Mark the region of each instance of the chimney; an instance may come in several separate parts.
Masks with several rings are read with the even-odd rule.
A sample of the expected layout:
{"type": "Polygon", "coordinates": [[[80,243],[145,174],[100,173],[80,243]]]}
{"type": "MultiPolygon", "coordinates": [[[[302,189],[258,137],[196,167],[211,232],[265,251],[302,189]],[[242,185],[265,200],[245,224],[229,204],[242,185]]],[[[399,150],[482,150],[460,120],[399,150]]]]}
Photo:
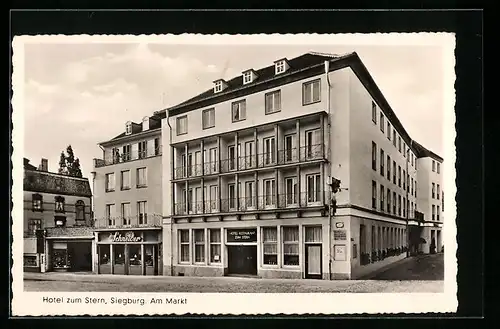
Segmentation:
{"type": "Polygon", "coordinates": [[[48,160],[44,158],[42,158],[41,161],[41,163],[38,169],[39,170],[41,171],[48,172],[48,160]]]}

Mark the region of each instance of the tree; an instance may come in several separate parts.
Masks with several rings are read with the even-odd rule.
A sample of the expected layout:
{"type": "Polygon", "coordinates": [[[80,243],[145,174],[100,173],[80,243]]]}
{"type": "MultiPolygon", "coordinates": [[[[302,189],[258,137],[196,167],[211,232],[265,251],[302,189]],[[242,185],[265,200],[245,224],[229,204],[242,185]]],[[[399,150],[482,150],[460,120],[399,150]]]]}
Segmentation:
{"type": "Polygon", "coordinates": [[[72,176],[82,178],[82,172],[80,167],[79,158],[76,158],[73,164],[72,172],[72,176]]]}
{"type": "Polygon", "coordinates": [[[72,169],[75,160],[74,153],[72,148],[71,145],[68,145],[67,150],[66,148],[67,156],[66,158],[68,170],[71,172],[71,167],[72,169]]]}
{"type": "Polygon", "coordinates": [[[66,174],[67,172],[66,161],[66,157],[63,151],[62,150],[60,157],[58,173],[62,174],[66,174]]]}

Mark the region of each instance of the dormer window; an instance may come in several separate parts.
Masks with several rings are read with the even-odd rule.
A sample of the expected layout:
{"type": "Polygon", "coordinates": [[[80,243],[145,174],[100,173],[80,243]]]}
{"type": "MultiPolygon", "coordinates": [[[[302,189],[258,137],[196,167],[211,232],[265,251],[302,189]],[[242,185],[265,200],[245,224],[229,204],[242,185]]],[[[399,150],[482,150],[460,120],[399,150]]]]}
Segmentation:
{"type": "Polygon", "coordinates": [[[146,131],[149,130],[149,116],[148,118],[147,116],[142,119],[142,131],[146,131]]]}
{"type": "Polygon", "coordinates": [[[245,72],[243,75],[243,82],[244,84],[251,83],[252,81],[252,76],[251,72],[245,72]]]}
{"type": "Polygon", "coordinates": [[[132,132],[132,124],[130,121],[126,123],[126,135],[130,135],[132,132]]]}
{"type": "Polygon", "coordinates": [[[216,92],[218,92],[222,91],[222,81],[218,81],[216,82],[215,83],[214,91],[216,92]]]}
{"type": "Polygon", "coordinates": [[[283,73],[287,71],[289,67],[288,63],[286,59],[281,59],[279,60],[274,62],[275,64],[275,75],[283,73]]]}

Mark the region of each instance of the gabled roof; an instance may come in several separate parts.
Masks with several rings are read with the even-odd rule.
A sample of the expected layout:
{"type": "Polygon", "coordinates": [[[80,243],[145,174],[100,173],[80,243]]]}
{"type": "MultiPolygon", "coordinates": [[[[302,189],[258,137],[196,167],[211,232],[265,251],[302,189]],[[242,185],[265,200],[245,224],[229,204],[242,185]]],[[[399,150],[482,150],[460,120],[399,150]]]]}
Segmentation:
{"type": "Polygon", "coordinates": [[[416,154],[418,158],[426,157],[430,157],[435,159],[441,162],[443,161],[443,158],[423,146],[419,143],[415,141],[413,141],[414,147],[416,148],[417,152],[417,154],[416,154]]]}
{"type": "Polygon", "coordinates": [[[80,178],[59,174],[36,170],[24,170],[23,190],[25,191],[63,195],[69,195],[85,197],[91,197],[92,195],[88,178],[80,178]]]}
{"type": "MultiPolygon", "coordinates": [[[[105,142],[102,142],[101,144],[125,137],[125,136],[130,136],[143,132],[142,127],[142,123],[131,122],[132,124],[132,133],[128,135],[124,132],[123,132],[110,140],[105,142]]],[[[157,116],[158,115],[154,115],[149,118],[149,130],[153,130],[156,129],[161,128],[161,117],[157,116]]]]}

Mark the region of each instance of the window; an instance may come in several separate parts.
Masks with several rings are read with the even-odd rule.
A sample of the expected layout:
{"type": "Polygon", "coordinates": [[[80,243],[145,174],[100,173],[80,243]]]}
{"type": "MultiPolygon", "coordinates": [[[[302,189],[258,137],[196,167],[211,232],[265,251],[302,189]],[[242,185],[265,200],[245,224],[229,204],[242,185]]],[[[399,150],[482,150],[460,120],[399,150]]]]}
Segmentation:
{"type": "Polygon", "coordinates": [[[130,161],[131,159],[131,145],[127,144],[122,147],[123,152],[122,157],[122,161],[130,161]]]}
{"type": "Polygon", "coordinates": [[[121,189],[123,190],[130,189],[130,171],[128,170],[124,171],[121,171],[121,189]]]}
{"type": "Polygon", "coordinates": [[[115,177],[114,173],[109,173],[107,174],[106,175],[106,192],[110,192],[115,190],[115,177]]]}
{"type": "Polygon", "coordinates": [[[372,142],[372,169],[375,170],[377,169],[377,158],[376,160],[377,154],[377,146],[375,142],[372,142]]]}
{"type": "Polygon", "coordinates": [[[320,100],[320,81],[319,79],[314,81],[304,83],[303,86],[303,105],[306,105],[321,101],[320,100]]]}
{"type": "Polygon", "coordinates": [[[278,112],[281,110],[281,93],[280,90],[269,93],[268,92],[265,96],[265,113],[268,114],[278,112]]]}
{"type": "Polygon", "coordinates": [[[285,71],[285,65],[284,61],[279,61],[274,65],[276,65],[275,68],[275,73],[277,74],[281,73],[285,71]]]}
{"type": "Polygon", "coordinates": [[[213,88],[215,88],[214,92],[216,93],[222,91],[222,87],[223,87],[222,81],[218,80],[220,81],[216,81],[215,83],[215,87],[213,88]]]}
{"type": "Polygon", "coordinates": [[[403,217],[407,216],[406,215],[406,199],[407,198],[403,197],[403,217]]]}
{"type": "Polygon", "coordinates": [[[297,181],[296,177],[290,177],[285,179],[285,185],[286,201],[286,205],[293,205],[297,204],[297,193],[298,195],[297,186],[297,181]]]}
{"type": "Polygon", "coordinates": [[[391,211],[391,193],[389,187],[387,190],[387,201],[386,199],[387,205],[387,212],[390,213],[391,211]]]}
{"type": "Polygon", "coordinates": [[[202,128],[205,129],[211,128],[215,126],[215,108],[213,108],[209,109],[203,110],[202,115],[202,128]]]}
{"type": "Polygon", "coordinates": [[[397,162],[393,161],[393,184],[396,184],[396,163],[397,162]]]}
{"type": "Polygon", "coordinates": [[[232,122],[236,122],[241,121],[246,119],[246,100],[240,100],[242,101],[234,102],[232,104],[232,122]]]}
{"type": "Polygon", "coordinates": [[[132,124],[130,121],[126,123],[126,135],[128,135],[132,134],[132,124]]]}
{"type": "Polygon", "coordinates": [[[411,191],[410,195],[414,195],[414,181],[412,176],[411,181],[411,191]]]}
{"type": "Polygon", "coordinates": [[[312,175],[308,175],[306,176],[307,186],[307,200],[309,203],[320,202],[321,200],[321,190],[320,175],[318,174],[314,174],[312,175]]]}
{"type": "Polygon", "coordinates": [[[291,266],[299,266],[299,230],[298,226],[289,227],[284,225],[283,230],[283,264],[291,266]]]}
{"type": "Polygon", "coordinates": [[[406,188],[408,193],[410,190],[410,177],[408,173],[407,172],[406,178],[407,176],[406,180],[407,186],[408,187],[406,188]]]}
{"type": "Polygon", "coordinates": [[[143,187],[147,186],[147,171],[145,167],[143,168],[137,168],[137,187],[143,187]]]}
{"type": "Polygon", "coordinates": [[[195,263],[203,263],[205,260],[205,242],[204,229],[195,229],[194,232],[194,258],[195,263]]]}
{"type": "Polygon", "coordinates": [[[384,197],[385,195],[384,186],[382,185],[380,185],[380,211],[384,211],[385,203],[384,197]]]}
{"type": "Polygon", "coordinates": [[[286,136],[285,137],[284,146],[285,156],[285,160],[286,162],[290,162],[293,161],[296,156],[297,153],[294,147],[294,141],[295,135],[288,135],[286,136]]]}
{"type": "Polygon", "coordinates": [[[232,184],[228,184],[228,191],[229,205],[229,209],[231,210],[235,210],[236,208],[236,187],[234,183],[230,183],[232,184]]]}
{"type": "Polygon", "coordinates": [[[372,101],[372,120],[376,125],[377,121],[377,109],[376,105],[374,101],[372,101]]]}
{"type": "Polygon", "coordinates": [[[391,159],[389,155],[387,155],[387,178],[390,182],[391,178],[391,159]]]}
{"type": "Polygon", "coordinates": [[[313,129],[315,130],[306,131],[306,155],[307,159],[313,159],[317,158],[321,156],[321,145],[322,143],[319,129],[313,129]]]}
{"type": "Polygon", "coordinates": [[[37,230],[40,230],[41,228],[41,219],[29,219],[28,222],[28,231],[27,233],[31,235],[36,235],[37,230]]]}
{"type": "Polygon", "coordinates": [[[130,225],[131,223],[131,208],[130,203],[122,203],[121,206],[121,212],[123,223],[123,225],[130,225]]]}
{"type": "Polygon", "coordinates": [[[381,148],[380,151],[380,175],[383,176],[384,176],[385,173],[384,162],[385,157],[384,152],[381,148]]]}
{"type": "Polygon", "coordinates": [[[415,154],[411,153],[411,165],[413,168],[414,164],[414,155],[415,154]]]}
{"type": "Polygon", "coordinates": [[[401,195],[398,195],[398,215],[401,216],[401,195]]]}
{"type": "Polygon", "coordinates": [[[432,171],[435,172],[435,169],[436,163],[433,159],[432,161],[432,171]]]}
{"type": "Polygon", "coordinates": [[[437,210],[437,221],[441,220],[440,219],[440,206],[438,205],[436,206],[437,210]]]}
{"type": "Polygon", "coordinates": [[[139,225],[147,224],[147,202],[145,201],[140,201],[138,202],[137,203],[137,209],[139,225]]]}
{"type": "Polygon", "coordinates": [[[275,181],[274,179],[264,180],[264,188],[265,202],[265,206],[274,206],[275,204],[275,196],[276,190],[275,181]]]}
{"type": "Polygon", "coordinates": [[[414,218],[414,206],[413,202],[411,202],[410,215],[409,217],[414,218]]]}
{"type": "Polygon", "coordinates": [[[263,264],[268,265],[277,265],[277,227],[263,227],[263,253],[264,255],[263,260],[263,264]]]}
{"type": "Polygon", "coordinates": [[[402,167],[398,166],[398,186],[401,187],[401,168],[402,167]]]}
{"type": "Polygon", "coordinates": [[[110,204],[106,205],[106,217],[109,226],[114,226],[115,224],[115,205],[113,204],[110,204]]]}
{"type": "Polygon", "coordinates": [[[396,199],[396,192],[393,192],[393,199],[392,197],[393,205],[393,214],[396,215],[397,200],[396,199]]]}
{"type": "Polygon", "coordinates": [[[308,243],[315,243],[322,242],[322,230],[321,226],[315,226],[313,227],[306,227],[305,230],[305,242],[308,243]]]}
{"type": "Polygon", "coordinates": [[[435,220],[435,205],[432,205],[432,220],[435,220]]]}
{"type": "Polygon", "coordinates": [[[78,200],[75,205],[75,213],[76,211],[75,220],[78,221],[85,221],[85,205],[84,201],[80,200],[78,200]]]}
{"type": "Polygon", "coordinates": [[[406,190],[406,173],[404,169],[403,172],[403,189],[406,190]]]}
{"type": "Polygon", "coordinates": [[[414,193],[415,199],[417,196],[417,182],[415,179],[414,185],[415,183],[415,188],[414,193]]]}
{"type": "Polygon", "coordinates": [[[267,165],[275,163],[276,151],[276,145],[274,136],[269,138],[265,138],[264,141],[264,157],[265,165],[267,165]]]}
{"type": "Polygon", "coordinates": [[[390,140],[391,140],[391,125],[389,121],[387,121],[387,139],[390,140]]]}
{"type": "Polygon", "coordinates": [[[246,72],[244,72],[243,75],[243,84],[246,84],[252,82],[252,72],[250,71],[246,72]]]}
{"type": "Polygon", "coordinates": [[[440,171],[440,164],[438,161],[437,166],[437,172],[439,175],[440,171]]]}
{"type": "Polygon", "coordinates": [[[398,136],[398,150],[401,154],[402,151],[402,147],[401,138],[402,137],[398,136]]]}
{"type": "Polygon", "coordinates": [[[210,263],[220,263],[221,261],[221,233],[220,229],[211,229],[209,230],[210,238],[210,263]]]}
{"type": "Polygon", "coordinates": [[[376,182],[374,181],[372,181],[372,208],[375,209],[376,209],[376,193],[377,195],[376,182]]]}
{"type": "Polygon", "coordinates": [[[43,196],[39,194],[33,194],[32,197],[32,210],[35,211],[43,211],[43,196]]]}
{"type": "Polygon", "coordinates": [[[406,144],[403,144],[403,157],[407,158],[406,157],[406,144]]]}
{"type": "Polygon", "coordinates": [[[255,201],[256,203],[254,192],[254,181],[249,181],[245,182],[245,205],[248,209],[249,208],[255,207],[255,201]]]}
{"type": "Polygon", "coordinates": [[[385,130],[384,132],[385,123],[384,116],[382,112],[380,112],[380,128],[381,132],[383,132],[384,134],[385,130]]]}
{"type": "Polygon", "coordinates": [[[190,260],[189,250],[190,244],[189,234],[189,230],[179,230],[180,250],[180,262],[189,262],[190,260]]]}
{"type": "Polygon", "coordinates": [[[147,141],[142,141],[138,143],[138,158],[141,159],[146,158],[148,154],[147,151],[147,141]]]}
{"type": "Polygon", "coordinates": [[[65,211],[65,201],[64,197],[58,196],[56,196],[55,199],[55,212],[60,213],[64,213],[65,211]]]}
{"type": "Polygon", "coordinates": [[[432,197],[434,200],[435,196],[435,183],[432,183],[432,197]]]}
{"type": "Polygon", "coordinates": [[[155,155],[159,155],[160,153],[160,138],[155,138],[154,141],[154,153],[155,155]]]}
{"type": "Polygon", "coordinates": [[[394,147],[396,147],[396,131],[397,130],[393,129],[393,134],[392,138],[393,137],[392,139],[394,147]]]}
{"type": "Polygon", "coordinates": [[[176,129],[177,135],[182,135],[187,133],[188,132],[187,127],[187,115],[180,117],[177,118],[176,123],[176,129]]]}

